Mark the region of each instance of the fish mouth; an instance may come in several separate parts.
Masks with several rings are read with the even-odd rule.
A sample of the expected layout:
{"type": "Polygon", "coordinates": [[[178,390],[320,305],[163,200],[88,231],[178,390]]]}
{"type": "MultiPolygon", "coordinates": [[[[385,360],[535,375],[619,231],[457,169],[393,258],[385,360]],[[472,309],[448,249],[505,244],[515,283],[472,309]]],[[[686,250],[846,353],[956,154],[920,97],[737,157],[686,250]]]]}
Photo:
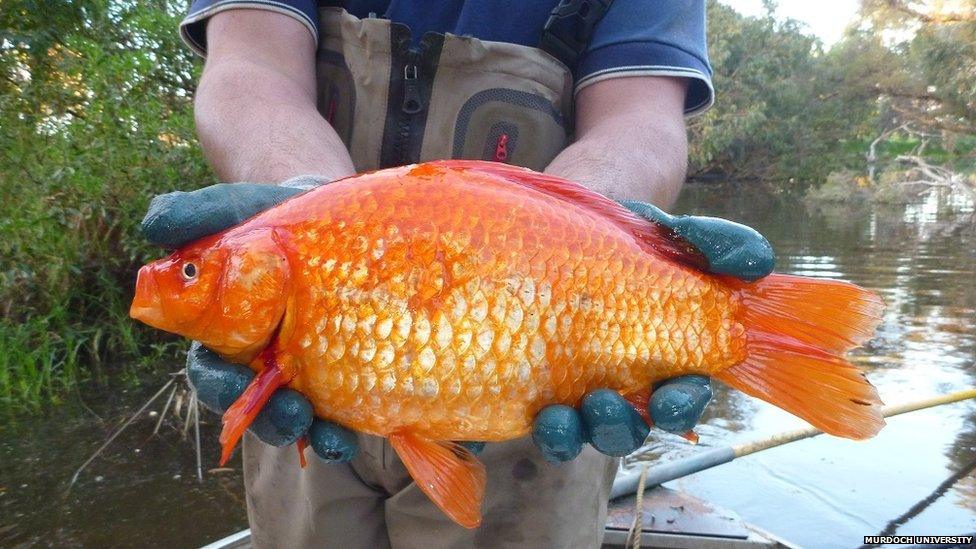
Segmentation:
{"type": "Polygon", "coordinates": [[[164,318],[161,299],[153,270],[147,264],[138,271],[135,293],[129,312],[130,317],[156,328],[163,328],[164,318]]]}

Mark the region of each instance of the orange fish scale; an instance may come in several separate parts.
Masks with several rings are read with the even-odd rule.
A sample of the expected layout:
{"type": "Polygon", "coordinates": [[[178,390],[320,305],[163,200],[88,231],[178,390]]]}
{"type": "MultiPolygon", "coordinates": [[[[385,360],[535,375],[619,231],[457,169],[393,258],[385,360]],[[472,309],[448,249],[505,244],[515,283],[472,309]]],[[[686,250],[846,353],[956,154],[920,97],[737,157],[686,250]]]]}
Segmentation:
{"type": "Polygon", "coordinates": [[[317,415],[337,421],[361,432],[384,435],[404,426],[433,439],[470,440],[504,440],[527,433],[538,410],[551,403],[575,404],[586,392],[605,386],[625,393],[646,389],[652,382],[684,373],[713,373],[743,359],[745,340],[733,291],[692,270],[651,256],[628,234],[603,217],[561,199],[481,175],[435,170],[396,180],[370,175],[316,189],[322,199],[289,202],[270,212],[266,219],[287,229],[292,268],[294,333],[280,344],[298,359],[299,372],[289,385],[310,397],[317,415]]]}

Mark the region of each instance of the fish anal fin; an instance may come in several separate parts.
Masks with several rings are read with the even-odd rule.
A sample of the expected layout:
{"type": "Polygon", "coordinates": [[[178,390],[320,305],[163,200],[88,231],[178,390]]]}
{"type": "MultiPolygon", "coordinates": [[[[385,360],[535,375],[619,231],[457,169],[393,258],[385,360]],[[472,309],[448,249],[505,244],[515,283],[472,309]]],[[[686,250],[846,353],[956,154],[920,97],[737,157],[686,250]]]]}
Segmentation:
{"type": "Polygon", "coordinates": [[[255,360],[263,362],[264,367],[259,371],[235,402],[222,415],[222,430],[219,438],[222,448],[220,464],[222,466],[228,461],[235,447],[245,432],[277,389],[286,384],[295,376],[291,361],[284,355],[279,355],[269,348],[261,353],[255,360]]]}
{"type": "Polygon", "coordinates": [[[633,235],[644,250],[703,271],[708,267],[708,261],[698,248],[667,226],[642,218],[616,202],[579,184],[554,176],[498,162],[470,160],[445,160],[436,162],[437,165],[452,169],[480,172],[487,175],[498,177],[574,204],[608,219],[633,235]]]}
{"type": "Polygon", "coordinates": [[[388,439],[417,485],[447,516],[465,528],[475,528],[481,525],[481,510],[486,481],[485,466],[467,449],[455,443],[434,441],[407,430],[399,430],[389,435],[388,439]]]}

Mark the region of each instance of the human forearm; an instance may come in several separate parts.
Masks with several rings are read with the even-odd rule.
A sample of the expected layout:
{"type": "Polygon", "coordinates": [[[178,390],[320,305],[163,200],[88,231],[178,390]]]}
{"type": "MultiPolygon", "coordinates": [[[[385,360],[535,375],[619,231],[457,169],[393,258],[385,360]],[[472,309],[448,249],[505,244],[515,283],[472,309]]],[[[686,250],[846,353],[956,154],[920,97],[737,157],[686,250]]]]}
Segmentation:
{"type": "Polygon", "coordinates": [[[650,202],[666,209],[672,206],[677,197],[686,173],[686,142],[682,134],[680,138],[662,139],[657,141],[634,136],[630,137],[593,135],[575,142],[552,161],[545,171],[579,183],[614,200],[637,200],[650,202]]]}
{"type": "Polygon", "coordinates": [[[681,110],[684,93],[684,81],[655,78],[650,82],[642,78],[622,78],[597,83],[581,91],[578,98],[577,121],[577,140],[552,161],[545,171],[576,182],[616,200],[626,199],[648,201],[665,208],[674,204],[685,176],[687,164],[687,139],[681,110]]]}
{"type": "Polygon", "coordinates": [[[334,179],[350,175],[355,171],[347,150],[334,130],[317,111],[315,102],[314,43],[307,30],[290,18],[276,13],[248,10],[233,10],[215,15],[208,25],[208,60],[196,95],[195,112],[197,130],[205,155],[221,179],[228,181],[277,182],[299,175],[315,174],[334,179]]]}
{"type": "Polygon", "coordinates": [[[332,128],[319,114],[310,100],[297,97],[287,91],[288,83],[261,73],[261,78],[253,75],[261,69],[246,61],[226,64],[208,72],[202,80],[196,103],[196,120],[198,135],[207,158],[221,179],[229,181],[278,182],[297,175],[318,174],[334,179],[355,173],[352,162],[341,140],[332,128]]]}

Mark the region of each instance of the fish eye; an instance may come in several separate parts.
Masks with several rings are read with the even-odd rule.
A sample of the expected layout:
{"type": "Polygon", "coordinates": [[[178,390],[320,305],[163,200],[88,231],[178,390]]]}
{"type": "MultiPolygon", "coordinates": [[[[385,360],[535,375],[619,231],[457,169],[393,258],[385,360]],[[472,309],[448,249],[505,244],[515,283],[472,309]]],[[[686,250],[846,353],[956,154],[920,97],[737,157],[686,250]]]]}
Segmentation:
{"type": "Polygon", "coordinates": [[[198,270],[196,266],[193,262],[187,262],[183,264],[181,273],[184,280],[190,281],[196,278],[198,274],[198,270]]]}

